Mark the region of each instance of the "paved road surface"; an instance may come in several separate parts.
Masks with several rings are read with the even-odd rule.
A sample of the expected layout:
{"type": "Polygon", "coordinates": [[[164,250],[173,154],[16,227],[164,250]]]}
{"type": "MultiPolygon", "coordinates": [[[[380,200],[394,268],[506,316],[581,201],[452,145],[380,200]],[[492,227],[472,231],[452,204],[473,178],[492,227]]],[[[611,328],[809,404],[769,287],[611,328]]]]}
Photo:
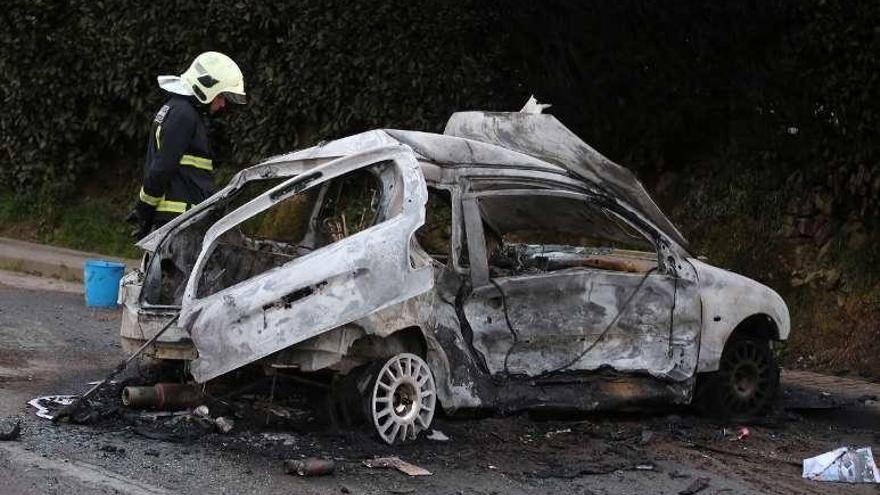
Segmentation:
{"type": "Polygon", "coordinates": [[[515,493],[676,494],[701,477],[709,481],[703,494],[812,493],[879,493],[875,487],[822,485],[800,480],[799,460],[844,444],[877,445],[877,430],[836,422],[834,413],[821,418],[795,417],[781,423],[751,427],[751,436],[738,442],[729,432],[738,425],[720,424],[683,414],[595,416],[571,421],[534,421],[525,416],[463,420],[439,419],[437,426],[452,439],[446,443],[422,439],[414,445],[390,449],[358,431],[333,432],[319,425],[267,427],[241,420],[230,435],[211,433],[191,443],[170,443],[142,437],[124,422],[111,422],[96,426],[55,425],[35,417],[24,402],[38,395],[77,392],[112,368],[121,356],[117,340],[119,312],[85,309],[81,294],[50,291],[38,282],[0,278],[0,416],[20,416],[25,423],[20,441],[0,443],[0,493],[17,494],[76,493],[128,493],[132,494],[203,493],[367,493],[468,494],[515,493]],[[333,457],[339,466],[334,476],[305,478],[283,474],[282,459],[304,456],[333,457]],[[413,479],[395,471],[371,470],[361,464],[366,457],[394,454],[434,472],[433,476],[413,479]]]}

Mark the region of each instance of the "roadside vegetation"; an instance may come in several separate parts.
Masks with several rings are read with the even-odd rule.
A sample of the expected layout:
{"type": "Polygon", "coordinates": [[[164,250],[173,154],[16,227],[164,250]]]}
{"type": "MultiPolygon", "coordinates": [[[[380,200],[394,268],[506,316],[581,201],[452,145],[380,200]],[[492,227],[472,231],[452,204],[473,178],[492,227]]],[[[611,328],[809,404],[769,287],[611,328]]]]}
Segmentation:
{"type": "Polygon", "coordinates": [[[131,258],[139,258],[140,252],[134,245],[129,233],[131,229],[123,220],[126,214],[125,205],[129,202],[121,203],[111,197],[104,196],[85,198],[68,202],[63,207],[53,204],[42,204],[32,201],[23,200],[8,193],[0,193],[0,236],[16,238],[118,257],[131,258]]]}

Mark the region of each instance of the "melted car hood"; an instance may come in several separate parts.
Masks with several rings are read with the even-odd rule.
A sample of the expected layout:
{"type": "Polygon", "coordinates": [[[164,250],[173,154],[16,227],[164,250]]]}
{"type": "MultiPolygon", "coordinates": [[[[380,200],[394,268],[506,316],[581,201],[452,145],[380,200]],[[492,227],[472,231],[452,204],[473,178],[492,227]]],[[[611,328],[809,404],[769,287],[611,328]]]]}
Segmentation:
{"type": "Polygon", "coordinates": [[[444,134],[488,143],[536,157],[562,167],[586,181],[626,202],[653,223],[683,248],[687,248],[687,241],[656,204],[642,185],[631,171],[611,161],[579,138],[552,115],[515,112],[487,112],[474,111],[454,113],[447,123],[444,134]]]}

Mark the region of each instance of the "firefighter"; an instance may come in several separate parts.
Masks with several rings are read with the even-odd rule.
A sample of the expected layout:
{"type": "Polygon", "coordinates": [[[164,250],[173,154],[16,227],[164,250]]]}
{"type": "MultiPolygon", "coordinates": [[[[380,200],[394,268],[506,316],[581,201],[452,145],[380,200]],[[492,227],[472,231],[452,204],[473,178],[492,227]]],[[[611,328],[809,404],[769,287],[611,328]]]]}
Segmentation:
{"type": "Polygon", "coordinates": [[[135,225],[134,236],[139,239],[210,196],[214,193],[213,155],[206,121],[209,115],[222,110],[227,103],[244,104],[246,100],[242,73],[236,63],[226,55],[216,52],[206,52],[197,56],[189,68],[179,76],[158,76],[159,85],[170,97],[154,117],[147,143],[143,182],[135,208],[126,219],[135,225]]]}

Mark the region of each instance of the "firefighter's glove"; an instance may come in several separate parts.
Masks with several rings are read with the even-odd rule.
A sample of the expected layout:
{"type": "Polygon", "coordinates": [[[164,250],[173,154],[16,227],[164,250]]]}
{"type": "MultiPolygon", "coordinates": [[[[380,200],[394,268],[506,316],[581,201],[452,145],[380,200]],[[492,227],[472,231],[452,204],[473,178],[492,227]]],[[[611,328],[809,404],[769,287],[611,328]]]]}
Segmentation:
{"type": "Polygon", "coordinates": [[[137,204],[124,220],[135,228],[131,231],[131,236],[137,241],[149,234],[152,228],[153,218],[155,211],[154,207],[138,200],[137,204]]]}

